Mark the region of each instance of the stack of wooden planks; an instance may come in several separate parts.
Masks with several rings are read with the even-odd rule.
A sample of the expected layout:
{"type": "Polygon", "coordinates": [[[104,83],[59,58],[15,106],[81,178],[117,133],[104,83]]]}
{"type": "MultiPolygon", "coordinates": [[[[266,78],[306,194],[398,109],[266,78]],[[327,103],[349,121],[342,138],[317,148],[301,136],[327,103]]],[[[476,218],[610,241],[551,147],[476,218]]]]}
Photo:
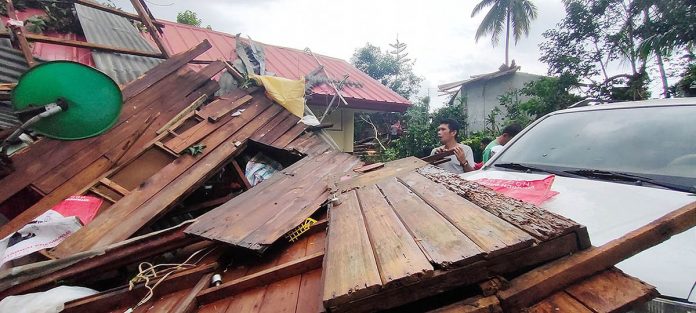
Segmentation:
{"type": "Polygon", "coordinates": [[[360,161],[351,155],[335,151],[330,151],[302,159],[290,167],[276,174],[270,179],[198,218],[196,222],[186,229],[186,233],[199,236],[255,251],[261,253],[282,236],[295,227],[320,208],[329,197],[329,180],[342,175],[357,165],[360,161]]]}
{"type": "Polygon", "coordinates": [[[172,57],[149,71],[143,76],[122,88],[124,103],[118,122],[107,132],[97,137],[74,141],[65,141],[43,138],[22,151],[12,156],[14,172],[0,180],[0,206],[17,209],[16,200],[22,200],[25,191],[29,190],[38,195],[39,201],[24,209],[22,213],[0,228],[0,239],[14,232],[57,203],[70,196],[78,193],[81,188],[116,166],[140,153],[157,136],[156,131],[196,99],[205,95],[211,95],[220,88],[218,83],[210,79],[224,69],[224,65],[218,62],[210,64],[199,72],[193,72],[186,67],[187,63],[211,47],[209,42],[205,41],[191,50],[172,57]]]}
{"type": "MultiPolygon", "coordinates": [[[[278,148],[283,148],[303,133],[304,125],[296,123],[300,120],[267,98],[262,90],[237,90],[214,101],[200,111],[193,113],[159,137],[139,155],[107,174],[82,192],[86,194],[105,198],[107,205],[94,220],[49,252],[52,256],[61,257],[124,240],[165,213],[209,178],[242,151],[248,139],[278,148]],[[202,151],[194,155],[186,154],[183,147],[202,145],[202,151]],[[229,112],[244,111],[235,117],[229,112]]],[[[314,211],[290,220],[277,219],[276,223],[285,224],[290,223],[293,228],[314,211]]],[[[310,136],[306,140],[326,149],[327,145],[310,136]]],[[[321,150],[300,150],[310,154],[321,150]]],[[[315,182],[306,182],[308,188],[313,188],[315,182]]],[[[313,205],[315,211],[323,200],[313,205]]],[[[214,227],[212,221],[205,227],[214,227]]],[[[271,244],[267,239],[262,244],[271,244]]],[[[243,198],[253,197],[245,194],[243,198]]],[[[316,198],[301,200],[312,201],[316,198]]]]}
{"type": "MultiPolygon", "coordinates": [[[[332,311],[367,311],[392,308],[454,288],[478,283],[497,275],[505,275],[570,254],[586,247],[581,244],[590,242],[584,228],[572,221],[530,205],[493,193],[475,192],[475,196],[463,197],[447,188],[447,184],[434,182],[438,176],[442,181],[449,175],[429,166],[419,171],[407,170],[388,170],[399,166],[388,164],[383,168],[341,183],[341,203],[330,210],[329,240],[324,267],[323,303],[332,311]]],[[[412,162],[424,166],[425,162],[418,160],[412,162]]]]}

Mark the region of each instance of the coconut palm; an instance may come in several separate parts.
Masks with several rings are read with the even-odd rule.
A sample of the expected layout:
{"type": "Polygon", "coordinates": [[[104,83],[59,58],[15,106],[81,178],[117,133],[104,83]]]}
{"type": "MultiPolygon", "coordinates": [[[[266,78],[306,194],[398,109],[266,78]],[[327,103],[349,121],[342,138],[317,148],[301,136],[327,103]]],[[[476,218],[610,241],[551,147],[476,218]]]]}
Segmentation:
{"type": "Polygon", "coordinates": [[[477,42],[482,36],[491,35],[493,46],[497,45],[499,36],[505,25],[506,29],[505,64],[509,66],[509,51],[510,31],[512,27],[515,43],[517,43],[524,33],[526,37],[529,33],[530,22],[537,18],[537,7],[529,0],[481,0],[475,7],[472,12],[472,17],[481,12],[484,8],[491,7],[478,28],[476,34],[475,38],[477,42]]]}

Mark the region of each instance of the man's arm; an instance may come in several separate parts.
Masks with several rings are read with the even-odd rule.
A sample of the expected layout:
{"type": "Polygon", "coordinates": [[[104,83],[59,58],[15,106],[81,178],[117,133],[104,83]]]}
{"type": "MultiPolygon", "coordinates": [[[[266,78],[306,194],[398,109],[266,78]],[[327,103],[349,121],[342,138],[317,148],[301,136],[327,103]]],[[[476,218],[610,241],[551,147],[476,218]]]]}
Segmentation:
{"type": "Polygon", "coordinates": [[[457,160],[459,163],[463,168],[464,172],[474,171],[473,166],[474,166],[473,162],[473,157],[471,162],[469,162],[469,155],[473,154],[471,151],[470,147],[466,146],[468,151],[465,151],[463,147],[461,145],[457,145],[453,150],[457,160]]]}

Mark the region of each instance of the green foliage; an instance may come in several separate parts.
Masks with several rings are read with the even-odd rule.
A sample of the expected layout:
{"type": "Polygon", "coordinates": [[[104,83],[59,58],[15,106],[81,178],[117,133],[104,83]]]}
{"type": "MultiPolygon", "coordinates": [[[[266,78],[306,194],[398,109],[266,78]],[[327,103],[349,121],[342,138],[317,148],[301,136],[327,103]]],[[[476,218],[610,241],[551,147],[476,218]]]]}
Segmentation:
{"type": "Polygon", "coordinates": [[[413,66],[415,62],[405,57],[409,54],[404,52],[406,44],[398,41],[392,46],[396,50],[384,52],[378,47],[368,43],[363,47],[356,49],[351,59],[351,63],[356,67],[384,85],[406,98],[409,98],[417,93],[423,78],[416,75],[413,71],[413,66]]]}
{"type": "Polygon", "coordinates": [[[678,83],[673,87],[677,96],[688,97],[696,97],[696,63],[690,63],[687,67],[678,83]]]}
{"type": "Polygon", "coordinates": [[[46,17],[42,16],[35,15],[28,18],[24,21],[25,27],[26,30],[32,33],[41,34],[46,30],[47,26],[46,21],[46,17]]]}
{"type": "Polygon", "coordinates": [[[406,111],[404,115],[404,122],[401,124],[405,126],[405,131],[401,138],[393,141],[391,146],[386,150],[394,150],[388,152],[390,156],[397,158],[401,158],[409,156],[413,156],[422,157],[428,155],[437,142],[436,134],[434,132],[429,111],[430,107],[430,99],[427,97],[421,99],[406,111]]]}
{"type": "MultiPolygon", "coordinates": [[[[49,0],[13,0],[14,8],[20,12],[28,8],[42,9],[46,14],[46,16],[32,16],[24,22],[28,31],[38,33],[54,31],[61,33],[72,33],[81,34],[82,30],[74,13],[72,2],[66,1],[62,2],[49,0]]],[[[7,9],[5,1],[0,1],[0,15],[7,15],[7,9]]]]}
{"type": "Polygon", "coordinates": [[[185,10],[185,11],[177,13],[177,20],[176,18],[177,23],[185,24],[200,27],[202,20],[198,18],[196,13],[190,10],[185,10]]]}
{"type": "MultiPolygon", "coordinates": [[[[505,124],[517,123],[525,127],[535,120],[547,114],[557,110],[564,109],[581,100],[582,98],[569,92],[577,84],[577,80],[573,76],[567,75],[562,75],[559,77],[546,77],[527,83],[522,89],[513,89],[498,97],[501,105],[506,109],[505,124]],[[526,97],[526,101],[521,99],[526,97]]],[[[489,130],[492,134],[497,134],[498,130],[489,130]]]]}
{"type": "Polygon", "coordinates": [[[482,157],[483,151],[485,147],[481,148],[481,143],[484,138],[487,138],[493,140],[498,136],[488,132],[477,132],[470,134],[463,140],[461,142],[471,148],[474,155],[475,162],[482,162],[482,157]]]}

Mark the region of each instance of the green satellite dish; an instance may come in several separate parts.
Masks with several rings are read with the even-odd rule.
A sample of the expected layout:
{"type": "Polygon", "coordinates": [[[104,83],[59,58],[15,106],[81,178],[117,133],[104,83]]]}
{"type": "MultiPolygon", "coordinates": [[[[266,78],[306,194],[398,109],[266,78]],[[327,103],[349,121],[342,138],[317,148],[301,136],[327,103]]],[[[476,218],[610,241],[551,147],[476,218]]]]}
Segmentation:
{"type": "Polygon", "coordinates": [[[106,131],[115,124],[119,117],[122,105],[122,95],[118,86],[112,79],[105,74],[91,67],[79,63],[67,61],[52,61],[35,66],[21,76],[16,86],[13,90],[11,98],[13,107],[20,120],[26,122],[35,116],[43,115],[31,122],[31,129],[38,133],[50,138],[65,140],[76,140],[96,136],[106,131]]]}

